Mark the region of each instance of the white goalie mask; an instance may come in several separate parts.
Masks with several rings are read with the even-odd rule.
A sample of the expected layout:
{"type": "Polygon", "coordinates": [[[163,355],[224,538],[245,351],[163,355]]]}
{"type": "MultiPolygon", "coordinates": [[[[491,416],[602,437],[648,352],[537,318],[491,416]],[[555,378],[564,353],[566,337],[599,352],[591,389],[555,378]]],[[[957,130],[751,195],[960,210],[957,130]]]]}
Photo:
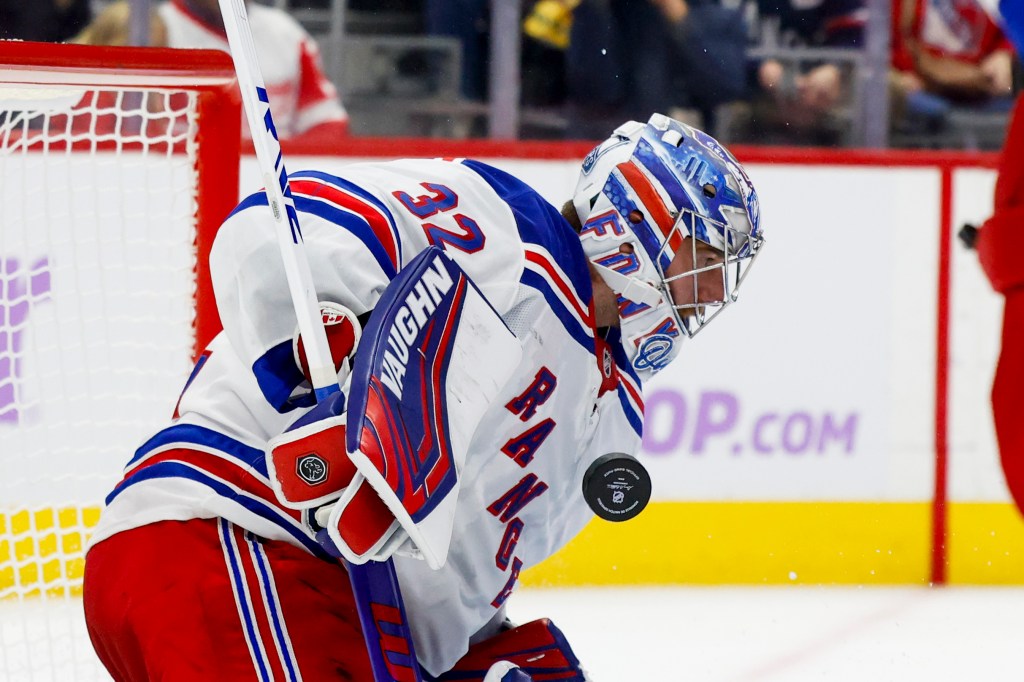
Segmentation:
{"type": "Polygon", "coordinates": [[[735,299],[750,264],[763,244],[756,191],[738,161],[710,135],[657,113],[647,123],[627,122],[585,158],[572,202],[583,226],[579,236],[585,252],[604,280],[618,296],[619,315],[624,349],[641,378],[650,377],[677,356],[683,337],[693,337],[735,299]]]}

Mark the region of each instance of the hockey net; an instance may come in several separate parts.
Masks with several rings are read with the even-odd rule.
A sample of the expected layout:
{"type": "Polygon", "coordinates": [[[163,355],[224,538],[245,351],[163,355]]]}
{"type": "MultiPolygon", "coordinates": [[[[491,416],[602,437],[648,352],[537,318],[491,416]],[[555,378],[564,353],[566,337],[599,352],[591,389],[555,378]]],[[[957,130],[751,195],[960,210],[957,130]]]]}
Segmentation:
{"type": "Polygon", "coordinates": [[[80,601],[86,544],[103,502],[133,450],[170,415],[196,352],[216,332],[204,257],[214,230],[237,200],[240,110],[230,57],[216,52],[50,45],[0,41],[0,679],[103,679],[84,630],[80,601]]]}

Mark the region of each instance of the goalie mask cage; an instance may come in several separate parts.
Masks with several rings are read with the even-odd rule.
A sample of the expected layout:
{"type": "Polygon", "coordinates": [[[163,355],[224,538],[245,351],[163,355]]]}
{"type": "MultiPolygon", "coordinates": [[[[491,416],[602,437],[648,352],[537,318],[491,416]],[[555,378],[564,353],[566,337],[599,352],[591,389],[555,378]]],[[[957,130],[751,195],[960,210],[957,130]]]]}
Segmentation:
{"type": "Polygon", "coordinates": [[[0,45],[0,510],[0,678],[14,680],[106,679],[85,633],[80,600],[86,541],[104,500],[135,448],[171,415],[196,353],[218,330],[205,263],[212,235],[237,201],[241,109],[230,56],[214,51],[98,47],[2,41],[0,45]]]}

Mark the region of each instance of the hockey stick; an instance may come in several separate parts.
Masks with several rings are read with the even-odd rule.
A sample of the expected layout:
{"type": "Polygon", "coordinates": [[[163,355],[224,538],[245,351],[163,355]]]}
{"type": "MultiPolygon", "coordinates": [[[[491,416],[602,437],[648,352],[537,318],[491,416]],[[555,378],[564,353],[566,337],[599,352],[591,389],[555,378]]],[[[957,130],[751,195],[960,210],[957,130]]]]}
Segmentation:
{"type": "MultiPolygon", "coordinates": [[[[274,220],[290,294],[304,344],[311,379],[318,402],[340,390],[303,244],[303,239],[263,78],[259,66],[243,0],[219,0],[220,7],[238,80],[246,115],[274,220]]],[[[346,563],[374,675],[375,682],[420,682],[419,669],[393,563],[389,560],[358,565],[346,563]]]]}

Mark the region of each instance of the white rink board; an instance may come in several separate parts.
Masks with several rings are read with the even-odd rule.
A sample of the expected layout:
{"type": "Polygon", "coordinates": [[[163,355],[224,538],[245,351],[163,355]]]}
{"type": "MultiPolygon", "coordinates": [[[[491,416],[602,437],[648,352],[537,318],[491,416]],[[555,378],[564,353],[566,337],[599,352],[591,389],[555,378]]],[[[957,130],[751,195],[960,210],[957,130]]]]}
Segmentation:
{"type": "Polygon", "coordinates": [[[744,285],[737,305],[695,338],[682,358],[657,377],[647,391],[646,459],[661,498],[693,500],[868,500],[929,499],[932,486],[932,434],[937,239],[921,239],[914,249],[915,234],[922,229],[937,234],[938,207],[918,199],[939,192],[939,173],[929,170],[904,169],[881,172],[871,168],[752,167],[751,174],[762,200],[767,244],[744,285]],[[870,201],[849,202],[837,211],[832,187],[851,197],[871,197],[870,201]],[[904,270],[908,253],[916,253],[917,267],[913,276],[904,270]],[[799,187],[799,198],[786,198],[799,187]]]}
{"type": "Polygon", "coordinates": [[[991,215],[995,172],[975,169],[962,169],[955,172],[953,190],[953,266],[950,384],[950,498],[965,501],[1010,500],[1000,466],[990,404],[990,391],[1000,346],[1003,298],[993,291],[978,262],[975,253],[962,248],[955,234],[966,221],[979,226],[991,215]]]}
{"type": "MultiPolygon", "coordinates": [[[[935,464],[935,401],[941,177],[936,167],[753,165],[748,168],[761,199],[768,246],[748,278],[738,304],[692,342],[693,356],[686,353],[647,389],[648,420],[644,459],[654,478],[656,498],[681,501],[768,500],[923,501],[933,498],[935,464]]],[[[989,288],[972,253],[952,244],[951,377],[949,396],[951,500],[1008,502],[992,431],[988,392],[998,346],[1000,299],[989,288]]],[[[557,206],[568,197],[576,180],[576,162],[494,159],[490,162],[523,178],[557,206]]],[[[954,173],[954,227],[969,219],[979,223],[990,213],[994,171],[965,168],[954,173]]],[[[288,167],[339,170],[358,159],[295,157],[288,167]]],[[[241,169],[243,194],[260,186],[254,159],[246,158],[241,169]]]]}

